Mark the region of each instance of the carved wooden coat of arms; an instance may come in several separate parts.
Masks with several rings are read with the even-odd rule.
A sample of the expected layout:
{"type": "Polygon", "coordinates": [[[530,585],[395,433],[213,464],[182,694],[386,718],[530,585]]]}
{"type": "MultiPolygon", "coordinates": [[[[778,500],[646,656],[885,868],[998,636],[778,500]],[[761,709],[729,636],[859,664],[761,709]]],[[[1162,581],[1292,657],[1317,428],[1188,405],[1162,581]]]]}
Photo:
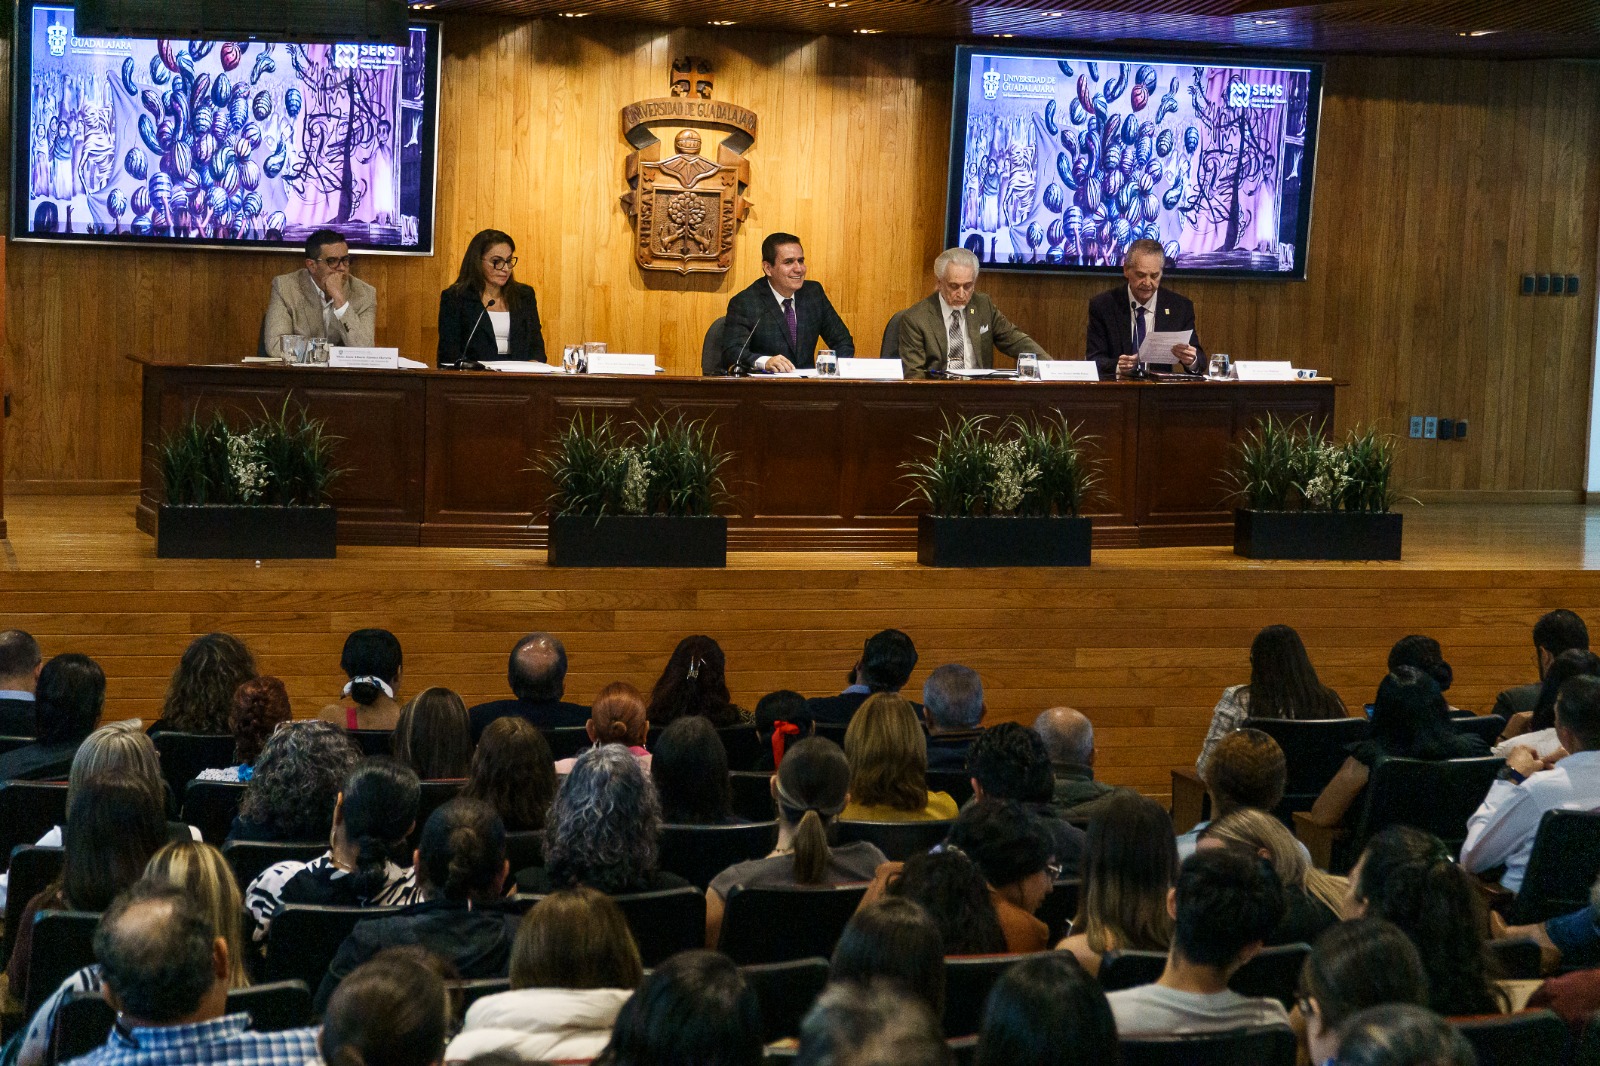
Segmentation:
{"type": "Polygon", "coordinates": [[[694,56],[673,60],[672,97],[639,101],[622,110],[623,137],[636,149],[626,159],[626,177],[630,188],[620,201],[634,222],[635,259],[643,270],[725,274],[732,264],[735,235],[751,204],[742,196],[749,183],[749,163],[742,155],[756,137],[757,115],[747,109],[711,99],[712,81],[709,65],[694,56]],[[672,157],[660,160],[661,142],[650,127],[671,124],[683,126],[674,138],[672,157]],[[716,162],[703,155],[702,128],[728,132],[716,146],[716,162]]]}

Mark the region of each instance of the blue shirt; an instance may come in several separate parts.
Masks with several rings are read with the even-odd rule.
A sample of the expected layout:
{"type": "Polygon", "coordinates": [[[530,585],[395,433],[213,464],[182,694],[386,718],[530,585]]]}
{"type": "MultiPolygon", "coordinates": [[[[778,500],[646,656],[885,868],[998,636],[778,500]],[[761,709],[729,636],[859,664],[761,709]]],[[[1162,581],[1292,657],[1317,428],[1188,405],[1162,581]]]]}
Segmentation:
{"type": "Polygon", "coordinates": [[[0,700],[9,700],[21,702],[36,702],[36,697],[34,693],[21,690],[0,690],[0,700]]]}
{"type": "Polygon", "coordinates": [[[105,1044],[87,1055],[71,1060],[74,1066],[305,1066],[306,1061],[318,1056],[315,1027],[271,1032],[249,1031],[250,1015],[242,1012],[191,1025],[113,1029],[105,1044]]]}

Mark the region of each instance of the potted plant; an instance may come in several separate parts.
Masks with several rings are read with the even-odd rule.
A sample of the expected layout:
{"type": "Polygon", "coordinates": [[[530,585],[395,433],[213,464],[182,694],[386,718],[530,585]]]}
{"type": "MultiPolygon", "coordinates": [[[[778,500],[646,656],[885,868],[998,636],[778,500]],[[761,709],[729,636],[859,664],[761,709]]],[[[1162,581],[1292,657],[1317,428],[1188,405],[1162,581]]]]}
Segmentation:
{"type": "Polygon", "coordinates": [[[928,511],[918,516],[918,561],[924,565],[960,567],[1019,566],[1087,566],[1091,551],[1091,520],[1079,514],[1099,479],[1098,462],[1083,455],[1086,439],[1059,414],[1050,419],[1027,419],[1014,416],[998,422],[989,416],[962,416],[947,423],[937,439],[924,441],[933,447],[931,458],[902,465],[914,487],[909,503],[924,502],[928,511]]]}
{"type": "Polygon", "coordinates": [[[727,494],[720,472],[732,455],[717,449],[716,434],[703,420],[658,419],[647,424],[632,422],[620,433],[609,417],[600,420],[580,414],[557,436],[553,453],[539,465],[556,484],[550,503],[548,562],[553,566],[725,567],[727,563],[727,518],[711,513],[727,494]]]}
{"type": "Polygon", "coordinates": [[[1393,477],[1395,439],[1370,428],[1351,431],[1342,443],[1327,439],[1304,418],[1286,423],[1269,416],[1237,446],[1235,465],[1229,473],[1242,506],[1235,510],[1234,554],[1263,559],[1398,560],[1401,556],[1402,516],[1391,509],[1400,498],[1393,477]]]}
{"type": "Polygon", "coordinates": [[[168,435],[156,448],[166,498],[158,510],[157,556],[163,558],[334,558],[336,549],[336,511],[328,503],[328,487],[338,472],[331,462],[334,438],[326,433],[323,421],[308,419],[303,409],[291,416],[287,400],[276,416],[264,410],[260,422],[236,431],[218,413],[206,424],[195,417],[168,435]]]}

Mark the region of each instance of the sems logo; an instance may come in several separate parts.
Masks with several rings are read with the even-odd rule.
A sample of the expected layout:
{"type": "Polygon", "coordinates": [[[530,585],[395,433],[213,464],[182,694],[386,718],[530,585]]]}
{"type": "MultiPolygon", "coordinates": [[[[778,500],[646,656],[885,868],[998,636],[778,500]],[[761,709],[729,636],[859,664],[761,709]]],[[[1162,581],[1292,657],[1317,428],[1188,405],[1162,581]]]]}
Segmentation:
{"type": "Polygon", "coordinates": [[[356,45],[348,44],[336,44],[334,51],[334,67],[342,69],[348,69],[358,67],[361,49],[356,45]]]}
{"type": "Polygon", "coordinates": [[[1235,80],[1230,82],[1228,88],[1228,107],[1233,108],[1244,108],[1250,106],[1251,98],[1251,87],[1244,82],[1235,80]]]}
{"type": "Polygon", "coordinates": [[[982,77],[984,98],[991,101],[997,98],[1001,82],[1001,74],[997,71],[985,71],[982,77]]]}
{"type": "Polygon", "coordinates": [[[1228,108],[1241,109],[1253,108],[1258,109],[1278,107],[1284,103],[1285,91],[1283,85],[1250,84],[1235,79],[1228,84],[1228,108]]]}
{"type": "Polygon", "coordinates": [[[47,29],[47,37],[50,56],[58,58],[64,56],[69,35],[67,27],[60,24],[52,24],[47,29]]]}

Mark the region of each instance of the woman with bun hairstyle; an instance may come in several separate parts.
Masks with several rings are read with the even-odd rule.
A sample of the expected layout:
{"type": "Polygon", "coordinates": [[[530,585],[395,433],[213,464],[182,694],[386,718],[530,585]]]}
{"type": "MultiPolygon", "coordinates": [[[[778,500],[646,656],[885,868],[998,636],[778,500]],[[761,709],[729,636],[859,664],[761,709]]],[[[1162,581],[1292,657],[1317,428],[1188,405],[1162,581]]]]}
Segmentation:
{"type": "Polygon", "coordinates": [[[330,704],[318,714],[322,720],[343,726],[348,730],[394,730],[400,717],[401,705],[396,699],[403,672],[402,650],[398,639],[387,629],[370,628],[353,631],[347,638],[342,652],[340,666],[349,679],[341,692],[347,702],[330,704]]]}
{"type": "MultiPolygon", "coordinates": [[[[633,685],[621,681],[608,684],[599,692],[592,703],[590,716],[585,728],[592,745],[619,744],[626,746],[647,773],[651,768],[652,754],[644,748],[650,725],[645,698],[633,685]]],[[[556,774],[562,776],[569,774],[576,760],[575,756],[556,762],[556,774]]]]}

